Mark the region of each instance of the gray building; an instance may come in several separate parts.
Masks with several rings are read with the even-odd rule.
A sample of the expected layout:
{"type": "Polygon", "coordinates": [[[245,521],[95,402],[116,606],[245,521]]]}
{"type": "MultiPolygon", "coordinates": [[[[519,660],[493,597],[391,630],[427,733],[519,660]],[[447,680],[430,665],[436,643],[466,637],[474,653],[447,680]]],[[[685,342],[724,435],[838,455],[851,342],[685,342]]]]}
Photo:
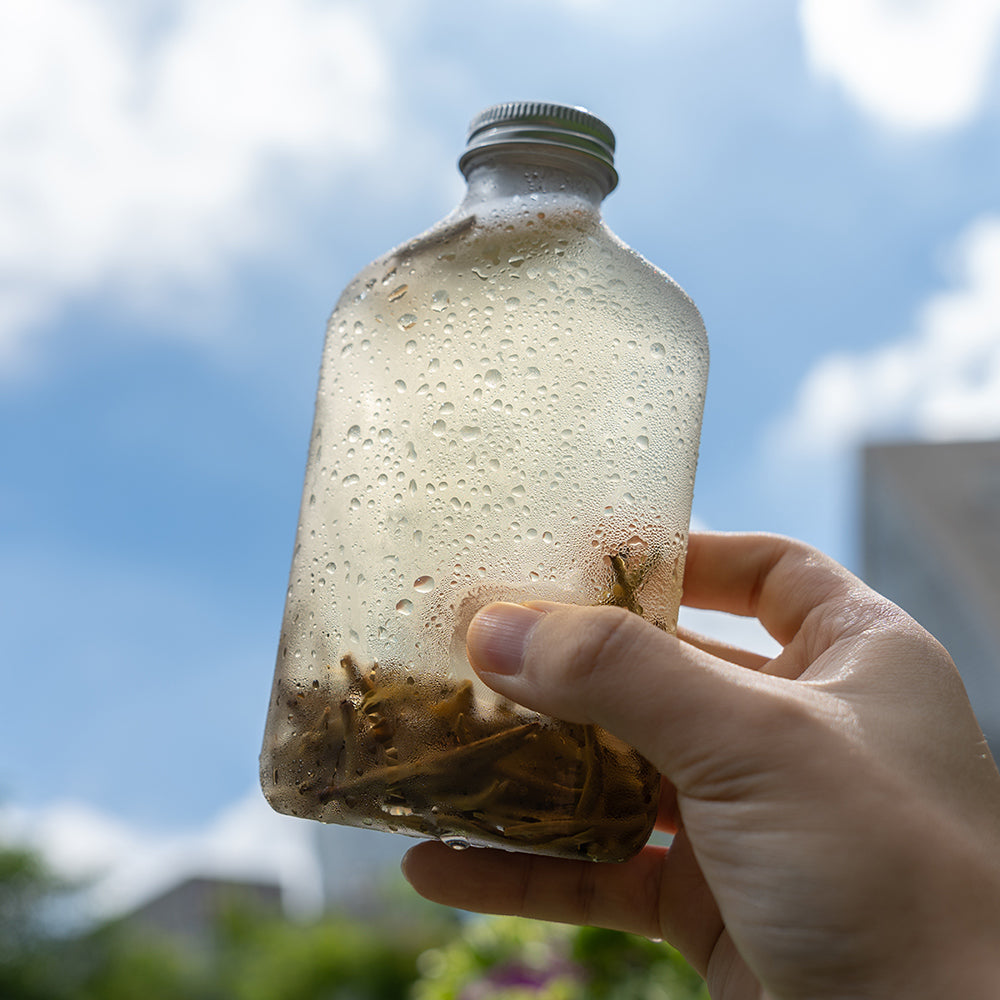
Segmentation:
{"type": "Polygon", "coordinates": [[[251,909],[263,915],[278,917],[283,915],[281,887],[271,883],[231,880],[208,877],[192,877],[182,881],[138,907],[124,917],[125,923],[135,931],[169,939],[201,949],[211,949],[214,945],[218,923],[230,908],[251,909]]]}
{"type": "Polygon", "coordinates": [[[868,445],[863,454],[862,511],[862,574],[867,583],[909,612],[949,650],[959,669],[980,722],[995,755],[1000,751],[1000,441],[868,445]]]}

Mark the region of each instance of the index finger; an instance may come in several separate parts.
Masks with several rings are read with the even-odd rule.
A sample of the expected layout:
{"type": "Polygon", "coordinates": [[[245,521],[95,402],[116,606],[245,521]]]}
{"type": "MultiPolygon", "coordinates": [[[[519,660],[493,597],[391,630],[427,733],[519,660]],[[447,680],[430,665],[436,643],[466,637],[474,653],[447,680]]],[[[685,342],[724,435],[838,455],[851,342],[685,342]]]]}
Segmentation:
{"type": "Polygon", "coordinates": [[[819,606],[832,602],[843,604],[849,596],[867,589],[860,580],[833,560],[804,543],[777,535],[758,534],[694,533],[689,538],[685,570],[682,603],[690,607],[722,611],[741,616],[756,617],[779,643],[786,645],[800,629],[807,615],[819,606]]]}

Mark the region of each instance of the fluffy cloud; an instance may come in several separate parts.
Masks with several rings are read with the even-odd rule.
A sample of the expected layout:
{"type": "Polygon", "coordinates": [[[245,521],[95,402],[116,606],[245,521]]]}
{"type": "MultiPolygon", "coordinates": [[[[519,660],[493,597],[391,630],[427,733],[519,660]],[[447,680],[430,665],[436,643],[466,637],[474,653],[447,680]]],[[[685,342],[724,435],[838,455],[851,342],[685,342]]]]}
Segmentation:
{"type": "Polygon", "coordinates": [[[1000,32],[1000,0],[925,0],[909,3],[892,0],[801,0],[798,10],[809,62],[816,72],[837,82],[849,97],[867,113],[888,124],[908,131],[956,127],[972,119],[984,100],[1000,32]]]}
{"type": "Polygon", "coordinates": [[[868,352],[832,354],[819,361],[801,384],[793,409],[773,431],[781,455],[823,461],[867,439],[891,436],[911,436],[930,440],[990,438],[1000,436],[1000,218],[988,217],[972,223],[957,241],[952,253],[953,287],[931,296],[918,311],[913,331],[905,337],[868,352]]]}
{"type": "Polygon", "coordinates": [[[36,0],[0,6],[0,333],[0,371],[14,364],[30,330],[76,296],[112,287],[154,297],[176,282],[200,284],[224,275],[234,253],[260,245],[271,232],[265,183],[275,163],[318,173],[375,150],[385,134],[390,102],[390,64],[362,7],[308,0],[175,0],[160,24],[142,23],[119,6],[97,0],[36,0]]]}
{"type": "Polygon", "coordinates": [[[319,907],[321,881],[314,841],[314,825],[274,813],[256,792],[226,808],[205,828],[179,832],[142,830],[83,803],[63,801],[32,809],[17,805],[0,808],[0,837],[7,843],[21,843],[40,852],[56,872],[69,879],[89,885],[83,905],[88,915],[114,915],[124,912],[189,876],[206,876],[267,881],[280,883],[290,908],[306,911],[319,907]]]}

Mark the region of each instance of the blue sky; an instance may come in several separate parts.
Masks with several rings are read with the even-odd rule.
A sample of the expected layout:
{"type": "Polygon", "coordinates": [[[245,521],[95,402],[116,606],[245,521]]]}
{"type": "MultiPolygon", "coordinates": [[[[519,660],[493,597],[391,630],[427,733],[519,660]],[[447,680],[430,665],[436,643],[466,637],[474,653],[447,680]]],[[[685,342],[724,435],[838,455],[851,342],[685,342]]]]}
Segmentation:
{"type": "Polygon", "coordinates": [[[41,842],[72,869],[146,853],[134,870],[177,865],[239,826],[246,865],[267,865],[277,836],[302,837],[257,808],[256,762],[285,589],[325,320],[343,285],[371,258],[430,225],[456,204],[463,186],[455,165],[470,117],[495,101],[539,98],[587,106],[616,130],[621,187],[606,201],[606,220],[625,241],[673,275],[700,305],[713,355],[694,510],[699,525],[795,533],[856,566],[855,448],[866,439],[1000,436],[1000,0],[511,0],[470,5],[452,0],[169,0],[129,6],[106,0],[37,0],[0,9],[0,587],[6,702],[0,737],[0,829],[41,842]]]}

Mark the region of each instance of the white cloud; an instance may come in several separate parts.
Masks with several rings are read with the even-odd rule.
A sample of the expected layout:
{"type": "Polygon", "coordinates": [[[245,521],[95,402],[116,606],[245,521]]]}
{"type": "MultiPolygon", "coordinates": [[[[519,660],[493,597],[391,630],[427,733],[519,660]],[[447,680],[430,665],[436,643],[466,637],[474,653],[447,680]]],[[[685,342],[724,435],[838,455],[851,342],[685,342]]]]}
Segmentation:
{"type": "Polygon", "coordinates": [[[207,876],[278,882],[291,910],[310,911],[321,905],[321,881],[315,849],[313,824],[274,813],[257,792],[223,810],[212,823],[202,829],[174,832],[142,830],[83,803],[66,801],[32,809],[22,806],[0,807],[0,839],[37,849],[59,875],[90,885],[83,904],[89,915],[112,916],[125,912],[186,877],[207,876]]]}
{"type": "Polygon", "coordinates": [[[34,327],[75,297],[112,286],[142,295],[159,294],[178,281],[200,285],[224,275],[233,254],[259,246],[272,231],[266,185],[269,168],[280,162],[313,177],[376,149],[386,133],[392,76],[377,30],[362,6],[304,0],[176,0],[155,32],[128,22],[118,6],[98,0],[36,0],[0,5],[0,335],[0,371],[14,364],[34,327]]]}
{"type": "Polygon", "coordinates": [[[962,125],[974,116],[984,101],[1000,33],[1000,0],[800,0],[799,13],[808,59],[815,72],[836,81],[863,111],[888,124],[906,130],[942,129],[962,125]]]}
{"type": "Polygon", "coordinates": [[[1000,435],[1000,218],[988,217],[975,221],[960,236],[952,252],[953,288],[932,295],[918,311],[914,331],[901,339],[867,352],[833,354],[821,359],[807,375],[799,389],[793,408],[772,431],[771,442],[783,457],[825,461],[866,440],[891,436],[910,436],[931,440],[992,438],[1000,435]]]}

